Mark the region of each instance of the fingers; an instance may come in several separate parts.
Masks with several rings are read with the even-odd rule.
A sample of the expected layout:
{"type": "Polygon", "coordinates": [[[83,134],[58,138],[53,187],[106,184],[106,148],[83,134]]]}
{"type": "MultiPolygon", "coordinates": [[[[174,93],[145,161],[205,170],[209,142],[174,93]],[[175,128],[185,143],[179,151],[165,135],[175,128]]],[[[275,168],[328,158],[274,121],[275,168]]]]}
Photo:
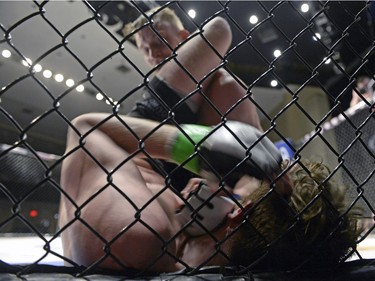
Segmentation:
{"type": "Polygon", "coordinates": [[[262,181],[254,177],[253,177],[246,175],[245,175],[238,181],[233,190],[234,193],[242,198],[246,198],[247,197],[260,187],[262,181]]]}
{"type": "Polygon", "coordinates": [[[191,178],[188,182],[184,189],[181,191],[181,195],[186,199],[188,198],[190,193],[196,191],[198,188],[205,180],[201,178],[191,178]]]}

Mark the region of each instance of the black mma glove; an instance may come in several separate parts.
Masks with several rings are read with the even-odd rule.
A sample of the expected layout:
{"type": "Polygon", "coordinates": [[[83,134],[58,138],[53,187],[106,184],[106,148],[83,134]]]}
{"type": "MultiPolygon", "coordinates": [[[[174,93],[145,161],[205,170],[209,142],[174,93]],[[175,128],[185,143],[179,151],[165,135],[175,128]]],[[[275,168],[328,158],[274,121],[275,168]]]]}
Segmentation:
{"type": "Polygon", "coordinates": [[[270,140],[266,137],[257,129],[247,124],[236,121],[228,121],[218,127],[209,127],[198,125],[183,125],[182,127],[184,132],[179,132],[174,140],[172,147],[171,156],[172,160],[179,164],[183,163],[185,168],[207,179],[215,180],[223,178],[228,185],[233,187],[239,178],[246,174],[261,179],[266,178],[279,171],[282,157],[279,151],[270,140]],[[189,161],[185,161],[190,157],[189,161]]]}

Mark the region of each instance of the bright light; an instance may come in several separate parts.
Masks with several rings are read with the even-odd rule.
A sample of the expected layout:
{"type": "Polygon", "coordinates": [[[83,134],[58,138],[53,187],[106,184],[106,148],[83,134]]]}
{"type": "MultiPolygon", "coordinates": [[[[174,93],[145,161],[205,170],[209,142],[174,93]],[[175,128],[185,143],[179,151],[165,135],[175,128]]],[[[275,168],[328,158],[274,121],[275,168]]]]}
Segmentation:
{"type": "Polygon", "coordinates": [[[27,67],[31,65],[32,63],[31,59],[27,58],[24,60],[22,60],[22,64],[27,67]]]}
{"type": "Polygon", "coordinates": [[[52,72],[49,70],[47,69],[43,71],[43,76],[46,78],[51,78],[52,76],[52,72]]]}
{"type": "Polygon", "coordinates": [[[331,63],[331,59],[329,58],[324,58],[325,62],[323,63],[327,64],[331,63]]]}
{"type": "Polygon", "coordinates": [[[84,90],[84,86],[82,85],[78,85],[76,88],[77,91],[79,92],[83,92],[84,90]]]}
{"type": "Polygon", "coordinates": [[[42,70],[42,66],[40,64],[36,64],[35,66],[34,64],[33,70],[36,72],[40,72],[42,70]]]}
{"type": "Polygon", "coordinates": [[[305,13],[309,11],[309,5],[305,3],[301,5],[301,8],[300,8],[303,13],[305,13]]]}
{"type": "Polygon", "coordinates": [[[54,77],[56,82],[62,82],[64,80],[64,76],[61,74],[56,74],[54,77]]]}
{"type": "Polygon", "coordinates": [[[318,41],[316,40],[321,39],[321,37],[320,33],[315,33],[315,36],[313,36],[313,40],[318,41]]]}
{"type": "Polygon", "coordinates": [[[101,99],[102,101],[104,97],[101,93],[97,93],[96,95],[96,99],[100,101],[101,99]]]}
{"type": "Polygon", "coordinates": [[[249,22],[252,24],[256,24],[258,21],[258,17],[256,15],[252,15],[251,17],[250,15],[249,22]]]}
{"type": "Polygon", "coordinates": [[[32,218],[36,218],[39,214],[38,210],[33,209],[29,211],[29,216],[32,218]]]}
{"type": "Polygon", "coordinates": [[[278,84],[277,80],[272,80],[270,83],[270,84],[272,87],[276,87],[278,84]]]}
{"type": "Polygon", "coordinates": [[[109,106],[111,101],[112,103],[113,101],[113,99],[111,98],[109,98],[109,101],[107,98],[106,102],[109,106]]]}
{"type": "Polygon", "coordinates": [[[273,54],[276,58],[280,56],[281,55],[281,51],[279,50],[275,50],[273,54]]]}
{"type": "Polygon", "coordinates": [[[10,51],[5,49],[5,50],[2,51],[2,56],[5,58],[7,58],[11,57],[11,52],[10,51]]]}
{"type": "Polygon", "coordinates": [[[191,18],[195,18],[196,16],[196,11],[194,9],[190,9],[188,12],[188,14],[191,18]]]}
{"type": "Polygon", "coordinates": [[[70,87],[74,86],[75,82],[73,79],[67,79],[65,83],[66,83],[66,86],[70,87]]]}

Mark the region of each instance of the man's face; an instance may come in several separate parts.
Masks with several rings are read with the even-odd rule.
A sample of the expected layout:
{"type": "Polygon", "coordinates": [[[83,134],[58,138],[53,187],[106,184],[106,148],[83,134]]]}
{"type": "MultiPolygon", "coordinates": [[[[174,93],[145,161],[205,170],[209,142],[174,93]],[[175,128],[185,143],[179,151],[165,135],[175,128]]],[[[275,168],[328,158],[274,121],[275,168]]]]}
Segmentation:
{"type": "Polygon", "coordinates": [[[369,93],[369,90],[371,89],[368,89],[370,81],[370,79],[368,78],[364,78],[363,80],[357,83],[357,88],[362,94],[369,93]]]}
{"type": "Polygon", "coordinates": [[[146,62],[153,67],[161,62],[172,54],[171,48],[175,48],[184,38],[181,36],[181,32],[178,31],[176,27],[167,22],[161,22],[157,24],[156,23],[155,28],[158,32],[160,36],[164,38],[168,43],[170,47],[159,38],[152,29],[148,27],[143,29],[136,34],[135,38],[137,46],[143,55],[146,62]]]}

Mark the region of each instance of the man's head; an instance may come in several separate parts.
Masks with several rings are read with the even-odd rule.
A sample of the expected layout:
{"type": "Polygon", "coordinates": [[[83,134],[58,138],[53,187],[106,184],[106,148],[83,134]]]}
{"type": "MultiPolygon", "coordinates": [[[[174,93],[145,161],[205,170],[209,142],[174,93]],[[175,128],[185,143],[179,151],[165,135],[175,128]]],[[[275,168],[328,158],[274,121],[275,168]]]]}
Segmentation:
{"type": "Polygon", "coordinates": [[[146,13],[147,17],[143,16],[143,15],[133,22],[125,26],[123,33],[125,35],[129,34],[133,31],[139,29],[134,35],[133,37],[138,48],[143,55],[146,62],[153,66],[158,64],[171,55],[174,48],[181,42],[189,36],[189,32],[184,28],[182,22],[172,9],[167,7],[165,8],[158,7],[150,10],[146,13]],[[151,23],[153,28],[150,27],[151,23]],[[161,39],[162,37],[166,42],[161,39]]]}
{"type": "MultiPolygon", "coordinates": [[[[374,88],[373,83],[374,85],[374,80],[368,76],[359,76],[357,79],[356,87],[358,92],[365,98],[369,101],[371,101],[373,96],[374,88]]],[[[354,95],[354,91],[353,89],[353,93],[354,95]]]]}
{"type": "Polygon", "coordinates": [[[233,236],[235,246],[231,256],[233,265],[249,265],[257,261],[260,268],[270,270],[289,270],[301,265],[318,266],[336,263],[346,256],[355,245],[356,240],[362,231],[358,224],[358,218],[362,215],[359,208],[348,208],[345,188],[336,184],[332,179],[328,180],[330,172],[326,166],[320,163],[302,162],[288,173],[292,181],[293,191],[289,197],[281,196],[276,192],[270,192],[269,183],[264,182],[261,186],[246,199],[247,202],[251,201],[253,206],[238,228],[238,235],[233,236]]]}
{"type": "Polygon", "coordinates": [[[359,76],[357,79],[357,81],[356,86],[361,93],[362,89],[363,89],[367,90],[363,92],[363,93],[367,92],[368,85],[371,80],[371,78],[367,76],[359,76]]]}

